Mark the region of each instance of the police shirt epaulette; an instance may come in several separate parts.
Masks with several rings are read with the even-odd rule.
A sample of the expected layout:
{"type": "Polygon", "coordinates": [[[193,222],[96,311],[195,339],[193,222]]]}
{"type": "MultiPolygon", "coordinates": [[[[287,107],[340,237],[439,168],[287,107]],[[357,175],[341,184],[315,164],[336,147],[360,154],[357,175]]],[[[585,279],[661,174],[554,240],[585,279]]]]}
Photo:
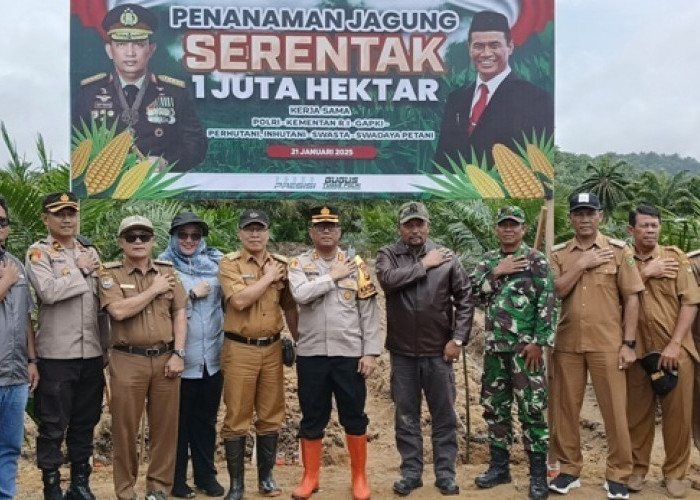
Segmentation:
{"type": "Polygon", "coordinates": [[[167,266],[172,267],[174,266],[173,262],[165,260],[161,260],[157,259],[153,261],[156,264],[163,265],[167,266]]]}
{"type": "Polygon", "coordinates": [[[700,255],[700,249],[699,249],[689,252],[686,254],[688,258],[694,257],[700,255]]]}
{"type": "Polygon", "coordinates": [[[553,252],[561,250],[567,247],[567,242],[563,242],[565,243],[562,243],[552,246],[550,251],[553,252]]]}
{"type": "Polygon", "coordinates": [[[227,254],[223,257],[229,260],[235,260],[241,257],[240,251],[235,251],[227,254]]]}
{"type": "Polygon", "coordinates": [[[278,254],[271,254],[271,256],[272,258],[281,262],[285,264],[287,264],[289,260],[288,258],[282,255],[278,254]]]}
{"type": "Polygon", "coordinates": [[[99,80],[107,76],[107,73],[103,72],[91,76],[84,79],[80,82],[81,86],[84,86],[99,80]]]}
{"type": "Polygon", "coordinates": [[[105,269],[110,269],[122,267],[123,264],[122,261],[113,261],[111,262],[103,263],[102,266],[105,269]]]}
{"type": "Polygon", "coordinates": [[[621,248],[625,248],[628,244],[623,240],[616,239],[612,238],[609,238],[608,241],[611,245],[621,248]]]}
{"type": "Polygon", "coordinates": [[[183,88],[187,87],[186,86],[185,82],[182,80],[166,75],[158,75],[159,80],[165,83],[183,88]]]}

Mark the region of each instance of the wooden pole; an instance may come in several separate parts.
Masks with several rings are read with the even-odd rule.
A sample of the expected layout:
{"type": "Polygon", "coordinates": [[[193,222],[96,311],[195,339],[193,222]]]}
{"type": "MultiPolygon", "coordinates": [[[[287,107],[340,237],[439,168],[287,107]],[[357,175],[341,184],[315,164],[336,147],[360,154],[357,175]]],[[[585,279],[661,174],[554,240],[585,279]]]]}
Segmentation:
{"type": "Polygon", "coordinates": [[[547,208],[545,204],[541,208],[538,220],[537,228],[534,242],[533,247],[538,250],[540,249],[545,235],[546,220],[547,216],[547,208]]]}

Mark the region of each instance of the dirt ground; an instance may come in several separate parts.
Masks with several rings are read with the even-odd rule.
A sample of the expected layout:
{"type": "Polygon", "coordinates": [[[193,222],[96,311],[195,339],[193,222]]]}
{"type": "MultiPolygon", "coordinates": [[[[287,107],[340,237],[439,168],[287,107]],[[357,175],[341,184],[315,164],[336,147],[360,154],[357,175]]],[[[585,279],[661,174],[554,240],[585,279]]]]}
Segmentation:
{"type": "MultiPolygon", "coordinates": [[[[473,484],[474,477],[485,469],[489,458],[485,435],[485,426],[478,401],[483,349],[483,316],[478,312],[468,351],[468,379],[466,384],[461,360],[455,367],[458,394],[456,408],[462,426],[459,431],[460,443],[457,478],[461,488],[461,495],[496,500],[527,497],[528,481],[528,463],[519,441],[515,444],[511,462],[513,482],[490,490],[480,490],[473,484]],[[471,423],[470,460],[466,464],[466,394],[468,388],[471,423]]],[[[395,447],[393,429],[393,407],[389,393],[389,359],[386,353],[378,359],[378,370],[368,381],[367,413],[370,419],[368,470],[374,499],[398,498],[392,491],[392,484],[399,476],[399,456],[395,447]]],[[[566,498],[577,499],[605,498],[604,481],[606,447],[604,430],[592,390],[589,387],[581,417],[582,443],[585,465],[582,475],[582,488],[571,492],[566,498]]],[[[298,461],[298,447],[294,437],[298,428],[299,412],[296,391],[296,372],[285,367],[287,413],[285,425],[281,433],[279,462],[285,462],[275,467],[275,477],[283,492],[282,498],[288,498],[300,479],[303,470],[298,461]]],[[[324,464],[321,474],[321,491],[313,496],[314,500],[331,500],[350,499],[350,475],[343,433],[334,413],[324,440],[324,464]]],[[[114,498],[112,482],[110,424],[109,410],[105,406],[102,421],[96,431],[95,466],[91,480],[92,489],[99,500],[114,498]]],[[[35,465],[35,425],[27,419],[27,440],[20,463],[17,499],[42,499],[40,473],[35,465]]],[[[657,425],[650,472],[643,492],[632,495],[633,500],[665,498],[660,469],[664,454],[660,429],[657,425]]],[[[424,405],[423,417],[425,466],[423,478],[424,487],[413,492],[409,498],[413,500],[423,500],[444,498],[433,485],[432,454],[430,439],[429,415],[424,405]]],[[[258,494],[255,465],[249,462],[246,466],[246,498],[263,498],[258,494]]],[[[216,452],[219,481],[227,487],[228,479],[222,447],[216,452]]],[[[696,450],[692,451],[690,477],[700,478],[700,460],[696,450]]],[[[146,464],[140,467],[137,493],[144,498],[146,464]]],[[[68,484],[69,466],[63,466],[62,471],[64,489],[68,484]]],[[[688,498],[700,498],[700,491],[688,490],[688,498]]],[[[249,439],[249,459],[252,454],[252,444],[249,439]]],[[[385,307],[380,293],[380,308],[385,307]]],[[[223,417],[223,404],[218,419],[223,417]]],[[[201,492],[197,498],[207,498],[201,492]]],[[[386,327],[382,319],[382,333],[386,327]]]]}

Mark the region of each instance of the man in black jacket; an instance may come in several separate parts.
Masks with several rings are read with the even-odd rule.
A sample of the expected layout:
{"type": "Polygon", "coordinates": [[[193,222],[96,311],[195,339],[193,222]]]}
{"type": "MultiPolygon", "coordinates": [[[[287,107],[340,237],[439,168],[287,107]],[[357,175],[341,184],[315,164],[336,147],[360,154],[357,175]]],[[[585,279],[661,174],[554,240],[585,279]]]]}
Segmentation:
{"type": "Polygon", "coordinates": [[[470,25],[468,41],[470,57],[478,73],[476,81],[455,90],[449,95],[445,107],[435,159],[436,163],[448,168],[450,158],[458,164],[460,154],[468,163],[472,163],[472,149],[480,163],[484,155],[490,169],[493,165],[492,147],[496,143],[501,143],[517,152],[515,141],[523,145],[523,133],[531,139],[534,131],[539,139],[543,134],[548,138],[553,134],[554,107],[552,95],[521,78],[509,67],[509,58],[514,48],[507,19],[502,14],[487,11],[475,14],[470,25]]]}
{"type": "Polygon", "coordinates": [[[471,288],[468,276],[453,252],[437,245],[428,238],[430,220],[428,212],[423,203],[409,202],[399,208],[399,242],[380,249],[377,258],[377,277],[386,295],[387,325],[386,349],[390,351],[391,367],[391,391],[395,406],[395,427],[397,448],[401,456],[401,478],[394,483],[393,490],[403,497],[422,485],[423,459],[421,424],[421,391],[425,396],[431,415],[435,484],[443,495],[457,495],[460,489],[455,480],[455,467],[457,452],[456,416],[454,406],[456,394],[453,365],[459,358],[461,347],[469,338],[474,308],[471,298],[471,288]]]}

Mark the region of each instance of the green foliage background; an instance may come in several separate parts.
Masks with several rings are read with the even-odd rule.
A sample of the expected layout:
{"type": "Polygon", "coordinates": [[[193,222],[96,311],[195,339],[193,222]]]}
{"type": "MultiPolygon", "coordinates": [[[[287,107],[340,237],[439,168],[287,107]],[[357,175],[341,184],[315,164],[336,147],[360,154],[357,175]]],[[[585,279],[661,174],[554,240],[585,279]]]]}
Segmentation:
{"type": "MultiPolygon", "coordinates": [[[[606,208],[606,218],[601,230],[615,237],[627,239],[627,221],[629,208],[646,203],[658,206],[663,212],[662,243],[676,245],[687,251],[700,247],[700,179],[697,162],[693,159],[652,153],[622,156],[610,153],[596,157],[557,151],[555,155],[555,239],[558,243],[572,236],[568,221],[568,196],[584,188],[597,192],[604,199],[612,200],[606,208]],[[672,168],[664,168],[666,160],[672,168]]],[[[153,221],[157,229],[157,253],[167,244],[169,223],[180,210],[191,209],[200,214],[212,227],[207,243],[224,251],[238,248],[237,227],[238,213],[247,208],[264,209],[272,219],[271,238],[272,243],[293,242],[308,245],[308,212],[318,199],[276,199],[238,201],[199,200],[117,201],[102,199],[81,201],[81,233],[91,239],[100,250],[104,261],[118,258],[120,252],[114,235],[122,217],[133,214],[145,215],[153,221]]],[[[41,135],[37,140],[38,165],[33,165],[18,153],[12,140],[3,124],[1,132],[11,160],[0,170],[0,192],[8,202],[12,230],[6,247],[17,256],[23,256],[28,246],[45,235],[46,231],[40,219],[41,200],[46,193],[67,189],[70,174],[68,165],[57,163],[48,158],[41,135]]],[[[426,200],[432,218],[431,237],[438,242],[456,250],[466,265],[470,267],[483,252],[496,246],[493,230],[496,210],[504,204],[504,200],[426,200]]],[[[339,207],[343,218],[343,246],[352,245],[365,257],[372,258],[378,248],[397,239],[397,209],[404,200],[369,199],[351,200],[325,200],[339,207]]],[[[529,224],[526,240],[532,244],[542,200],[512,200],[525,209],[529,224]]]]}

